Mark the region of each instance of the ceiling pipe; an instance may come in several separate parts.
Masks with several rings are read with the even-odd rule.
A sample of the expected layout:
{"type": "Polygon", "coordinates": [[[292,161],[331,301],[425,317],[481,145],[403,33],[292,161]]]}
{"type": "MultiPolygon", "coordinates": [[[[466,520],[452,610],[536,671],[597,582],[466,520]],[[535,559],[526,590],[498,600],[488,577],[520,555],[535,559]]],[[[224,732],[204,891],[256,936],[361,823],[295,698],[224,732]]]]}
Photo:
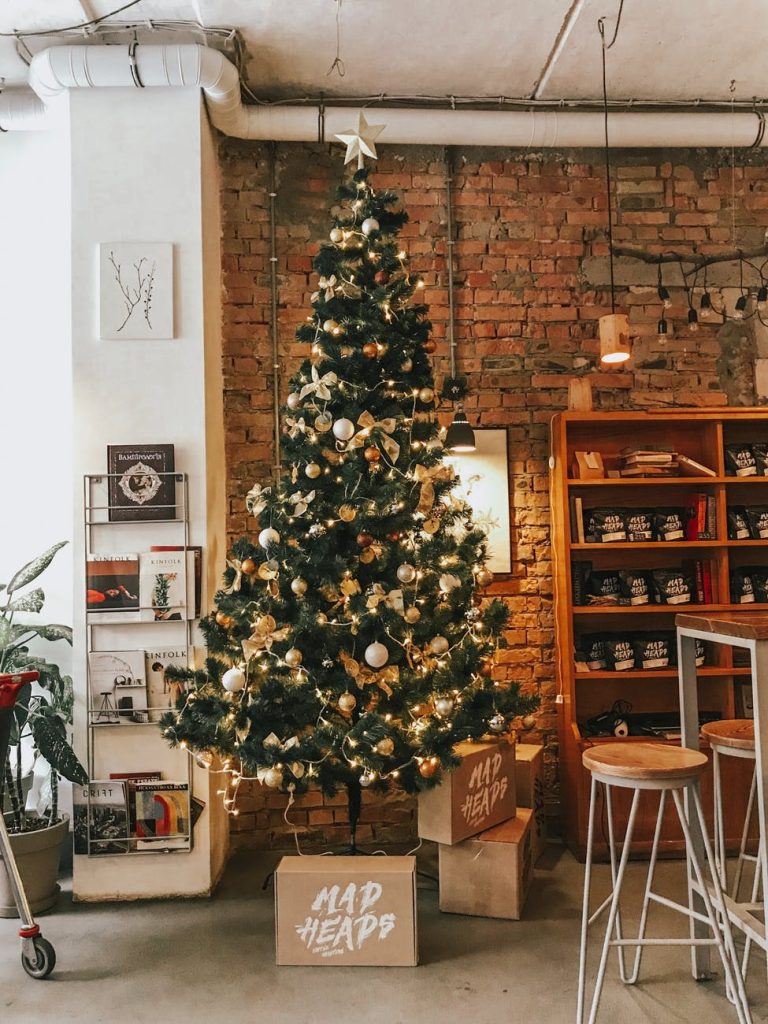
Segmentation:
{"type": "MultiPolygon", "coordinates": [[[[243,105],[237,69],[219,51],[197,44],[115,46],[81,45],[52,47],[35,55],[30,66],[30,84],[35,94],[4,92],[0,98],[0,131],[20,130],[45,127],[45,105],[68,89],[100,87],[197,87],[203,91],[212,124],[224,134],[251,140],[309,142],[318,141],[318,122],[322,121],[326,141],[356,122],[357,108],[326,106],[320,120],[317,107],[282,105],[243,105]]],[[[538,148],[598,148],[604,145],[602,112],[574,111],[447,110],[376,107],[375,119],[386,126],[380,137],[381,143],[538,148]]],[[[620,112],[610,113],[612,148],[765,147],[764,118],[757,113],[620,112]]]]}

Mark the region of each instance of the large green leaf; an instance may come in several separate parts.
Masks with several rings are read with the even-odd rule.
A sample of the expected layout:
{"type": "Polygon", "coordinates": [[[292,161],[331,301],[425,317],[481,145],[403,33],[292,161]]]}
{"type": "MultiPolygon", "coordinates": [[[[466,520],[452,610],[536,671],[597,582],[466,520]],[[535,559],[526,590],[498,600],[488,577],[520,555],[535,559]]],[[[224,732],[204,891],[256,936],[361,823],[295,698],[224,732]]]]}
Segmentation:
{"type": "Polygon", "coordinates": [[[41,555],[31,561],[16,572],[6,587],[9,594],[14,592],[36,579],[49,565],[58,551],[69,542],[63,541],[54,545],[41,555]]]}
{"type": "Polygon", "coordinates": [[[57,773],[75,784],[84,785],[88,784],[88,775],[66,738],[64,725],[58,717],[43,715],[32,718],[31,725],[35,745],[40,753],[57,773]]]}
{"type": "Polygon", "coordinates": [[[45,626],[40,626],[36,625],[33,627],[36,633],[45,640],[51,641],[64,640],[71,645],[73,641],[73,632],[71,627],[61,624],[52,624],[45,626]]]}
{"type": "Polygon", "coordinates": [[[2,608],[2,611],[25,612],[39,613],[42,609],[44,604],[45,598],[44,591],[40,588],[36,588],[26,594],[12,600],[2,608]]]}

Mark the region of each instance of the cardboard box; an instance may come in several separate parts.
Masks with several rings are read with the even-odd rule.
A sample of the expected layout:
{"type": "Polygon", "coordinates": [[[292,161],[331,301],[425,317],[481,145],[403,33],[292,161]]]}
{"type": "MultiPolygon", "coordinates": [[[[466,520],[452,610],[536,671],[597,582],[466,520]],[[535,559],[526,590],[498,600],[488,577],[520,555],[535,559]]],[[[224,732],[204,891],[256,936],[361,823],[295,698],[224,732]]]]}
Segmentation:
{"type": "Polygon", "coordinates": [[[546,847],[546,821],[544,797],[544,774],[543,745],[517,743],[516,749],[516,763],[515,768],[516,798],[518,807],[530,808],[533,812],[532,833],[533,860],[535,864],[546,847]]]}
{"type": "Polygon", "coordinates": [[[531,836],[532,811],[522,808],[518,812],[518,816],[457,845],[439,847],[439,909],[444,912],[467,915],[516,920],[520,919],[533,875],[531,836]]]}
{"type": "Polygon", "coordinates": [[[477,742],[468,741],[457,744],[455,750],[463,759],[462,765],[448,774],[439,786],[419,794],[418,817],[418,834],[420,838],[448,845],[452,845],[481,832],[514,816],[516,808],[515,769],[515,742],[493,740],[477,742]]]}
{"type": "Polygon", "coordinates": [[[418,958],[416,896],[416,861],[414,856],[370,857],[285,856],[275,872],[276,930],[276,961],[278,965],[317,966],[416,966],[418,958]]]}

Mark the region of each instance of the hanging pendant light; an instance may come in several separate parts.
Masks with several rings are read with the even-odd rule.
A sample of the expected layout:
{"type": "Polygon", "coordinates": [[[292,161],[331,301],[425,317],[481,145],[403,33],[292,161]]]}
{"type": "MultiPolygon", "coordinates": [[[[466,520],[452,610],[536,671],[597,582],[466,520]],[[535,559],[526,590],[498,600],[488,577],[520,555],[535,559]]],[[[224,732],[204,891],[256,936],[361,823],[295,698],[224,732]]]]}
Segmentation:
{"type": "Polygon", "coordinates": [[[450,150],[446,149],[446,194],[447,216],[447,268],[449,313],[448,324],[448,331],[451,371],[450,381],[446,381],[443,393],[454,400],[456,408],[453,420],[447,431],[444,443],[445,449],[453,453],[468,453],[476,451],[476,442],[475,435],[460,400],[466,392],[466,381],[456,377],[456,344],[454,328],[453,236],[452,215],[452,192],[451,188],[452,166],[450,155],[450,150]]]}
{"type": "Polygon", "coordinates": [[[606,51],[615,43],[618,30],[618,22],[611,42],[606,44],[604,19],[600,18],[598,22],[602,48],[602,77],[605,150],[605,167],[608,221],[607,226],[609,257],[611,297],[611,313],[599,318],[600,360],[604,365],[615,366],[625,363],[632,356],[629,337],[629,318],[627,314],[616,311],[613,241],[613,214],[608,125],[608,104],[606,70],[606,51]]]}

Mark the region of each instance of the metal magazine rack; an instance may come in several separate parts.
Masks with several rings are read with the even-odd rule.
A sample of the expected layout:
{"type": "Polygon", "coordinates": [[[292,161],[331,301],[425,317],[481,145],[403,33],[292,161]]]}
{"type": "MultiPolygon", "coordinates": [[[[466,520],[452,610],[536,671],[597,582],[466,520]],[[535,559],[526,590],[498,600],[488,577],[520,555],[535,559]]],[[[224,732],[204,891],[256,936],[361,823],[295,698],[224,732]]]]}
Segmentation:
{"type": "MultiPolygon", "coordinates": [[[[126,633],[127,640],[120,650],[145,655],[143,638],[138,648],[131,636],[137,626],[152,629],[161,625],[166,632],[162,644],[183,650],[185,665],[190,666],[192,657],[192,634],[196,608],[195,572],[189,569],[190,553],[195,558],[195,549],[189,545],[189,489],[187,473],[159,472],[158,477],[173,479],[175,504],[154,504],[143,511],[158,514],[150,518],[118,518],[114,515],[116,506],[110,502],[109,482],[123,475],[118,473],[89,474],[84,477],[84,535],[85,573],[91,557],[129,549],[140,556],[154,543],[163,542],[159,550],[182,552],[181,569],[184,605],[161,606],[164,611],[180,611],[179,617],[157,618],[158,606],[145,603],[138,590],[139,602],[126,609],[90,610],[85,596],[85,611],[87,662],[87,765],[90,782],[86,788],[84,805],[86,814],[84,835],[75,835],[76,849],[90,857],[157,855],[161,853],[190,853],[193,846],[193,779],[191,754],[184,755],[184,777],[172,780],[187,785],[186,828],[170,835],[136,836],[133,832],[131,817],[131,781],[138,782],[139,773],[131,773],[135,779],[109,780],[121,784],[126,798],[126,835],[121,835],[115,826],[109,839],[92,837],[96,805],[94,776],[98,735],[118,736],[118,743],[129,743],[148,729],[158,730],[158,719],[173,705],[151,706],[149,680],[145,673],[147,705],[129,716],[106,691],[95,692],[91,661],[91,654],[112,652],[114,646],[104,647],[99,638],[105,629],[126,633]],[[149,526],[154,532],[149,544],[124,546],[118,539],[127,532],[133,539],[149,526]],[[169,629],[177,639],[167,640],[169,629]]],[[[101,804],[105,820],[109,820],[109,807],[101,804]]]]}

